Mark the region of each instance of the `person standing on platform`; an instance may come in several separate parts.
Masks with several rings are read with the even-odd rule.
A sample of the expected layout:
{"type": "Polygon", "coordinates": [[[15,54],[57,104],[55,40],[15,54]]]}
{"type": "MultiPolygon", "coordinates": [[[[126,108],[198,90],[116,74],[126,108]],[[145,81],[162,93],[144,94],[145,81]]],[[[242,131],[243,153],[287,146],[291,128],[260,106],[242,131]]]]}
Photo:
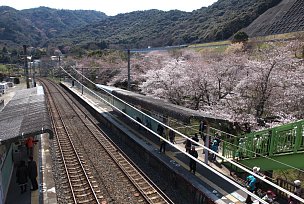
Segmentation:
{"type": "MultiPolygon", "coordinates": [[[[255,189],[255,194],[258,195],[258,193],[257,193],[259,189],[261,189],[262,182],[263,181],[258,178],[256,178],[255,189]]],[[[267,177],[265,176],[264,175],[260,173],[260,167],[254,166],[256,167],[253,167],[252,171],[256,174],[257,174],[262,177],[265,178],[267,177]]]]}
{"type": "MultiPolygon", "coordinates": [[[[293,193],[298,196],[302,198],[304,198],[304,189],[302,188],[301,187],[301,181],[299,180],[295,180],[294,183],[295,187],[293,193]]],[[[301,202],[292,197],[289,197],[289,199],[288,204],[300,204],[301,202]]]]}
{"type": "MultiPolygon", "coordinates": [[[[218,153],[219,145],[217,140],[215,139],[214,139],[211,146],[211,150],[212,150],[217,153],[218,153]]],[[[217,161],[216,160],[216,154],[215,153],[211,153],[210,157],[210,161],[213,162],[217,161]]]]}
{"type": "Polygon", "coordinates": [[[238,159],[241,159],[239,160],[243,159],[246,152],[246,145],[245,140],[244,138],[240,138],[238,145],[237,155],[238,159]]]}
{"type": "MultiPolygon", "coordinates": [[[[190,158],[190,165],[189,163],[190,168],[190,172],[194,171],[193,172],[194,175],[196,171],[196,161],[194,159],[190,158]]],[[[198,154],[196,150],[195,151],[195,146],[192,146],[192,149],[190,151],[190,155],[191,155],[196,158],[198,158],[198,154]]]]}
{"type": "Polygon", "coordinates": [[[186,145],[185,146],[186,152],[190,153],[191,147],[192,142],[188,139],[190,138],[188,138],[182,143],[186,145]]]}
{"type": "MultiPolygon", "coordinates": [[[[191,139],[197,142],[198,143],[199,143],[199,139],[197,133],[195,133],[193,137],[191,139]]],[[[197,146],[199,146],[197,144],[193,143],[192,144],[192,145],[197,146]]]]}
{"type": "Polygon", "coordinates": [[[37,166],[35,161],[34,161],[32,156],[29,157],[28,168],[28,174],[31,181],[32,187],[32,189],[30,190],[34,191],[38,189],[38,184],[36,179],[38,174],[37,173],[37,166]]]}
{"type": "MultiPolygon", "coordinates": [[[[255,183],[256,185],[256,179],[253,175],[249,175],[246,179],[247,184],[246,188],[247,186],[247,190],[253,193],[256,189],[255,183]]],[[[252,195],[247,194],[247,197],[245,202],[246,204],[250,204],[252,203],[251,196],[252,195]]]]}
{"type": "Polygon", "coordinates": [[[266,194],[262,199],[267,202],[269,203],[273,203],[276,197],[276,195],[270,190],[269,189],[266,193],[266,194]]]}
{"type": "Polygon", "coordinates": [[[169,138],[171,143],[175,144],[175,132],[174,131],[170,129],[169,132],[169,138]]]}
{"type": "Polygon", "coordinates": [[[20,163],[17,169],[16,174],[17,182],[19,185],[21,190],[21,194],[22,193],[26,192],[27,188],[27,182],[28,172],[27,168],[25,164],[25,161],[20,161],[20,163]]]}
{"type": "Polygon", "coordinates": [[[159,149],[160,153],[162,152],[165,153],[166,149],[166,141],[163,139],[168,139],[165,133],[163,133],[162,137],[160,139],[160,151],[159,149]]]}
{"type": "Polygon", "coordinates": [[[32,136],[31,136],[29,137],[28,137],[25,143],[27,148],[27,155],[29,156],[33,156],[33,148],[35,143],[37,143],[37,140],[34,140],[32,136]]]}
{"type": "MultiPolygon", "coordinates": [[[[141,119],[137,116],[136,117],[136,121],[140,123],[141,124],[142,124],[142,123],[141,119]]],[[[141,130],[141,126],[142,125],[136,124],[138,126],[138,130],[141,130]]]]}
{"type": "Polygon", "coordinates": [[[164,128],[161,124],[158,124],[157,131],[157,133],[160,135],[158,136],[163,136],[164,128]]]}
{"type": "Polygon", "coordinates": [[[167,139],[166,136],[165,132],[164,134],[164,130],[163,125],[162,127],[159,123],[157,130],[158,135],[159,133],[160,139],[160,146],[159,153],[164,152],[165,154],[166,146],[166,142],[163,138],[167,139]]]}
{"type": "Polygon", "coordinates": [[[203,139],[205,142],[205,137],[204,133],[206,126],[205,122],[202,120],[200,123],[199,128],[199,132],[202,140],[203,139]]]}
{"type": "Polygon", "coordinates": [[[219,146],[222,140],[221,139],[221,133],[220,132],[216,132],[215,134],[215,138],[214,138],[217,142],[218,146],[219,146]]]}

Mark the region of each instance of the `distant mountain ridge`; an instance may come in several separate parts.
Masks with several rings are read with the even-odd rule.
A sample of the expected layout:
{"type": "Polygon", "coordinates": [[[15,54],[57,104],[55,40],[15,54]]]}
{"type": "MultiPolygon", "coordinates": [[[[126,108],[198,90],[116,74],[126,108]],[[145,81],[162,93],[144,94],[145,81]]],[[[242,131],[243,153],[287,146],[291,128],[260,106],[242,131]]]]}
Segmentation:
{"type": "Polygon", "coordinates": [[[107,17],[104,13],[95,11],[79,10],[71,11],[73,10],[61,10],[53,9],[45,7],[41,7],[32,9],[28,9],[19,11],[15,9],[6,6],[2,6],[0,9],[0,40],[17,44],[27,44],[33,46],[39,46],[44,47],[49,39],[56,38],[60,34],[64,32],[69,31],[77,27],[81,27],[98,21],[107,18],[107,17]]]}
{"type": "Polygon", "coordinates": [[[214,41],[227,39],[239,30],[247,26],[259,16],[269,9],[281,2],[281,0],[226,0],[220,0],[210,6],[201,8],[192,12],[184,12],[176,10],[166,12],[157,10],[140,11],[117,15],[106,19],[97,23],[88,25],[81,29],[73,32],[67,33],[63,36],[66,41],[73,40],[78,44],[85,44],[93,40],[99,41],[104,40],[114,47],[133,48],[138,48],[150,46],[154,47],[196,43],[214,41]]]}
{"type": "MultiPolygon", "coordinates": [[[[141,48],[149,46],[155,47],[195,43],[222,40],[227,39],[239,30],[247,27],[265,12],[278,5],[282,0],[220,0],[210,6],[201,8],[192,12],[185,12],[174,10],[166,12],[157,10],[138,11],[112,16],[106,16],[104,13],[95,11],[67,10],[59,10],[43,7],[18,11],[18,10],[4,6],[0,7],[0,43],[16,45],[26,44],[37,47],[79,46],[80,48],[92,49],[103,47],[105,43],[111,47],[116,48],[141,48]]],[[[293,4],[301,0],[283,0],[288,1],[287,4],[293,4]]],[[[253,27],[247,31],[255,35],[254,30],[258,27],[253,27]]],[[[265,30],[271,28],[267,26],[261,29],[265,30]]]]}

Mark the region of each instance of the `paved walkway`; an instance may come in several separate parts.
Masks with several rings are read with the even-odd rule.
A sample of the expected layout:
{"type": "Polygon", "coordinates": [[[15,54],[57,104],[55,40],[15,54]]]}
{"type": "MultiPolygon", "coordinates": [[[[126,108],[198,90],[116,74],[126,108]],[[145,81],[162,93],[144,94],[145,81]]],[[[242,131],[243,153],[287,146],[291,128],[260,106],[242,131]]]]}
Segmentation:
{"type": "MultiPolygon", "coordinates": [[[[25,193],[21,193],[20,188],[16,181],[16,174],[17,164],[15,164],[8,192],[6,200],[6,204],[33,204],[37,203],[39,194],[38,195],[38,190],[36,191],[31,191],[31,183],[29,179],[27,183],[27,188],[25,193]]],[[[19,152],[19,156],[18,161],[22,160],[26,162],[26,166],[27,164],[28,159],[27,155],[26,148],[24,145],[19,148],[18,147],[19,152]]],[[[38,161],[37,163],[38,156],[39,146],[35,144],[33,155],[33,157],[37,164],[37,172],[38,170],[38,161]]]]}

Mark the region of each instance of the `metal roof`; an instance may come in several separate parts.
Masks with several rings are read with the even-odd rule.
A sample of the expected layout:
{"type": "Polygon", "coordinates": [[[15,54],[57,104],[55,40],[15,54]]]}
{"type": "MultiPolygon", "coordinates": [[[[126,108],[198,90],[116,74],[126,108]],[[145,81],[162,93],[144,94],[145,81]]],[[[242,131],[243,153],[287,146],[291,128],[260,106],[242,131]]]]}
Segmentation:
{"type": "Polygon", "coordinates": [[[11,140],[18,139],[18,137],[26,137],[30,135],[35,135],[45,133],[49,133],[51,139],[53,136],[52,127],[46,104],[44,92],[42,86],[38,86],[38,87],[16,91],[15,96],[8,103],[0,113],[0,142],[11,140]]]}
{"type": "Polygon", "coordinates": [[[189,122],[191,118],[194,118],[199,120],[204,119],[208,119],[210,123],[211,121],[216,122],[223,122],[228,123],[230,122],[224,119],[225,118],[220,118],[213,115],[197,111],[191,109],[176,105],[170,103],[162,99],[157,99],[152,97],[139,94],[125,90],[121,89],[116,89],[111,92],[118,97],[133,104],[134,105],[138,105],[148,110],[152,110],[177,119],[185,122],[189,122]]]}

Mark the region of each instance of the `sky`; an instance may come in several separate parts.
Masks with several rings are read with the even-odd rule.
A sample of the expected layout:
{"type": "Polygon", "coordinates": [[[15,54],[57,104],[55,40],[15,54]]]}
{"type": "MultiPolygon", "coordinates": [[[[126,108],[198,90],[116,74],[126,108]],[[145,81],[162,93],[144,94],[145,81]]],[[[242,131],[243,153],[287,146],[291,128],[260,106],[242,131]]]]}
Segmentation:
{"type": "Polygon", "coordinates": [[[112,16],[116,15],[120,13],[126,13],[134,11],[144,10],[155,9],[166,11],[177,9],[178,10],[190,12],[197,9],[208,6],[217,1],[218,0],[0,0],[0,6],[9,6],[19,10],[31,8],[35,8],[40,6],[44,6],[52,8],[60,9],[79,10],[94,10],[104,12],[107,16],[112,16]]]}

